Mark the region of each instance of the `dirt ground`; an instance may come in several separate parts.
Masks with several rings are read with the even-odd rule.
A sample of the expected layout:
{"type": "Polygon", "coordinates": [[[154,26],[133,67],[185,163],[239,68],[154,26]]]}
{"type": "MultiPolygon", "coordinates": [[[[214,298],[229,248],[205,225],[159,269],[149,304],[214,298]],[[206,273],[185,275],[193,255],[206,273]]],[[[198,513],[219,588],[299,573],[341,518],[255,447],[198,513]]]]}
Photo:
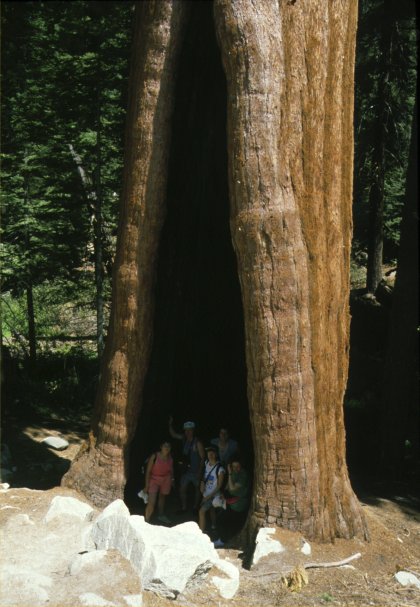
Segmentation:
{"type": "MultiPolygon", "coordinates": [[[[308,557],[298,552],[302,537],[298,534],[277,529],[276,538],[287,548],[293,548],[298,555],[300,563],[329,563],[339,561],[357,553],[362,555],[345,567],[319,567],[306,569],[308,583],[295,591],[282,587],[278,555],[266,557],[254,568],[249,571],[242,567],[241,552],[232,548],[220,549],[220,555],[236,564],[240,570],[240,589],[230,601],[221,598],[212,584],[205,582],[199,589],[187,591],[176,599],[175,604],[190,606],[266,606],[369,605],[420,606],[420,588],[401,586],[394,576],[397,570],[411,571],[420,578],[420,495],[405,485],[381,485],[371,482],[368,487],[355,480],[354,485],[367,516],[371,537],[369,543],[356,539],[350,541],[338,540],[332,545],[311,543],[312,553],[308,557]]],[[[59,487],[60,480],[76,453],[87,428],[88,420],[81,420],[79,426],[67,426],[63,420],[52,418],[48,424],[10,425],[4,437],[12,453],[12,463],[16,467],[9,491],[0,494],[0,523],[3,530],[3,552],[11,562],[19,563],[19,559],[42,558],[38,551],[31,556],[22,541],[7,535],[8,519],[17,513],[42,518],[55,494],[66,495],[69,491],[59,487]],[[48,435],[59,435],[69,440],[70,446],[60,453],[41,445],[41,440],[48,435]],[[36,491],[23,490],[18,487],[25,487],[36,491]]],[[[90,586],[98,594],[118,605],[118,597],[137,594],[140,590],[139,581],[130,563],[112,550],[103,563],[101,580],[90,580],[90,586]]],[[[81,589],[87,587],[87,580],[66,576],[65,570],[58,567],[56,573],[60,578],[59,592],[55,603],[52,597],[47,605],[79,605],[75,585],[81,589]]],[[[160,598],[149,592],[143,592],[143,604],[147,607],[164,607],[175,602],[160,598]]],[[[141,513],[141,506],[139,502],[136,513],[141,513]]],[[[11,602],[0,604],[14,605],[11,595],[11,602]]],[[[2,586],[8,579],[2,579],[2,586]]]]}

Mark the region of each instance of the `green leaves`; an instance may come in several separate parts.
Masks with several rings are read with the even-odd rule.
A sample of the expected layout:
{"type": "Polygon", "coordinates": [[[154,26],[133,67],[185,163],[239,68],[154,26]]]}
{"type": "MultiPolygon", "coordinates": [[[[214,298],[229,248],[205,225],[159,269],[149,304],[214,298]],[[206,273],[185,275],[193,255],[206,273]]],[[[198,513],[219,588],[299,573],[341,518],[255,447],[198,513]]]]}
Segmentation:
{"type": "Polygon", "coordinates": [[[366,244],[369,192],[377,177],[378,168],[374,159],[378,146],[378,131],[382,128],[385,137],[384,164],[380,169],[384,175],[385,206],[384,211],[384,252],[386,260],[395,259],[399,240],[399,229],[406,177],[413,105],[417,71],[416,58],[417,54],[414,5],[411,1],[394,3],[383,0],[370,0],[360,3],[359,26],[356,55],[355,139],[354,230],[355,241],[363,248],[366,244]],[[378,114],[382,101],[384,105],[382,113],[378,114]]]}
{"type": "MultiPolygon", "coordinates": [[[[72,285],[73,293],[66,289],[67,295],[76,301],[78,290],[85,291],[86,283],[81,281],[80,268],[89,268],[88,274],[93,286],[92,253],[92,216],[77,166],[69,150],[69,144],[73,145],[94,188],[100,187],[101,205],[107,247],[116,245],[112,236],[116,229],[118,196],[121,181],[125,103],[130,45],[132,13],[130,3],[108,2],[100,5],[83,0],[76,2],[3,2],[2,21],[3,38],[2,59],[3,93],[2,100],[2,221],[1,230],[2,290],[18,297],[28,283],[42,290],[44,284],[65,280],[72,285]]],[[[41,297],[35,304],[38,321],[47,300],[41,297]]],[[[108,263],[114,255],[111,251],[104,255],[108,263]]],[[[89,305],[93,306],[93,295],[89,305]]]]}

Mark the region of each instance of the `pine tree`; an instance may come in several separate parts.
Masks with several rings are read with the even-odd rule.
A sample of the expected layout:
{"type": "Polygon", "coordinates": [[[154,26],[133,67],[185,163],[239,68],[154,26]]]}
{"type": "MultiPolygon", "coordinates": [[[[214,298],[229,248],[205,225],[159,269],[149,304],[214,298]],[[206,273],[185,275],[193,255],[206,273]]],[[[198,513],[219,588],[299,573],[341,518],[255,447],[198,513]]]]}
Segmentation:
{"type": "MultiPolygon", "coordinates": [[[[3,187],[3,290],[16,293],[64,275],[74,281],[74,292],[78,290],[80,270],[91,259],[95,267],[98,329],[98,349],[102,349],[104,328],[103,301],[103,269],[109,284],[114,251],[117,209],[121,177],[123,127],[125,116],[125,92],[131,31],[132,7],[129,3],[110,2],[106,3],[87,2],[23,3],[5,2],[3,9],[3,95],[2,99],[3,187]]],[[[29,322],[34,328],[36,309],[29,322]]]]}
{"type": "Polygon", "coordinates": [[[355,231],[355,248],[368,248],[367,290],[374,293],[381,278],[383,259],[395,261],[399,238],[399,226],[401,219],[410,136],[411,114],[414,101],[416,62],[416,36],[414,16],[414,1],[394,2],[387,0],[371,0],[360,3],[356,72],[356,104],[355,125],[356,137],[354,205],[355,231]]]}

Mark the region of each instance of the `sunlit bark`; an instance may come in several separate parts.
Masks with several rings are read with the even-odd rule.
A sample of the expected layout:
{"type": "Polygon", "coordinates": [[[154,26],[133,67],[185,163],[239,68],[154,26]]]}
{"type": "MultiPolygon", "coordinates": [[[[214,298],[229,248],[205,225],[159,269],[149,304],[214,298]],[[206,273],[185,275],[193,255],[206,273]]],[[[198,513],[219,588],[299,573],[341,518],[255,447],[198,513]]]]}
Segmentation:
{"type": "Polygon", "coordinates": [[[255,453],[254,496],[248,528],[251,533],[259,526],[273,523],[302,531],[308,536],[326,539],[367,534],[364,518],[349,481],[346,464],[342,400],[347,378],[349,326],[349,259],[351,239],[353,74],[357,3],[320,2],[266,2],[258,5],[251,0],[215,0],[216,25],[228,83],[228,138],[232,236],[238,261],[245,318],[248,389],[255,453]]]}
{"type": "Polygon", "coordinates": [[[155,277],[158,243],[165,212],[164,203],[176,63],[186,9],[185,3],[156,0],[137,4],[136,26],[130,82],[130,103],[127,120],[126,151],[122,200],[113,286],[113,304],[101,378],[89,440],[81,450],[63,481],[65,485],[77,488],[98,505],[105,505],[113,499],[122,497],[127,477],[128,449],[135,430],[140,407],[140,399],[151,348],[153,319],[153,288],[155,277]]]}

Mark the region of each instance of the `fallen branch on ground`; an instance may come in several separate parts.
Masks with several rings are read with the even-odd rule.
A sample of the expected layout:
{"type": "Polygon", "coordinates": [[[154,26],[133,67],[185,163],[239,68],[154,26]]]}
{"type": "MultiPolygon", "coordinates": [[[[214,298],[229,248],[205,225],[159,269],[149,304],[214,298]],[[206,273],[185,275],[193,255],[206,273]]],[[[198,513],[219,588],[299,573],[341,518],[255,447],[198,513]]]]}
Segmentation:
{"type": "MultiPolygon", "coordinates": [[[[362,556],[361,553],[355,553],[355,554],[347,558],[340,561],[332,562],[315,563],[315,562],[308,563],[303,565],[304,570],[305,569],[321,567],[320,568],[334,567],[338,567],[346,564],[353,560],[360,558],[362,556]]],[[[274,575],[278,575],[282,573],[278,571],[271,571],[269,572],[264,572],[258,573],[254,575],[250,575],[250,577],[260,577],[274,575]]]]}
{"type": "Polygon", "coordinates": [[[361,553],[355,553],[355,554],[347,558],[340,561],[333,562],[315,563],[316,562],[308,563],[307,563],[302,566],[306,569],[311,568],[316,568],[320,567],[324,568],[331,567],[338,567],[346,564],[353,560],[360,558],[362,556],[361,553]]]}

